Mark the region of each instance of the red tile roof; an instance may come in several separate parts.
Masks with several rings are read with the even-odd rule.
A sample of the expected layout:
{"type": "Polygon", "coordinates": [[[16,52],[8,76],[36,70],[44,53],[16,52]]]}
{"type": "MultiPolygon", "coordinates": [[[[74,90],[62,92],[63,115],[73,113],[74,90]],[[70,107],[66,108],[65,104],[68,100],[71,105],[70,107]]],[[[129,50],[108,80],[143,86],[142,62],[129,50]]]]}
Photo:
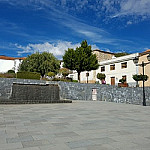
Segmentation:
{"type": "Polygon", "coordinates": [[[150,52],[150,49],[149,49],[144,52],[150,52]]]}
{"type": "Polygon", "coordinates": [[[13,57],[10,57],[2,55],[0,55],[0,59],[8,60],[12,60],[19,59],[24,60],[26,58],[24,57],[17,57],[19,58],[15,57],[17,58],[13,57]]]}

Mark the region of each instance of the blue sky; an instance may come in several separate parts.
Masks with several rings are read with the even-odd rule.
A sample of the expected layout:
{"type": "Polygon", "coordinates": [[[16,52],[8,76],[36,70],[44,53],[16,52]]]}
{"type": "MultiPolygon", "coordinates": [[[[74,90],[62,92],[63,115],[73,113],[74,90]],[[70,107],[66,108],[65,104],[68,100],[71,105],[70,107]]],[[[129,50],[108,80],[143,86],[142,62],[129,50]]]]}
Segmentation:
{"type": "Polygon", "coordinates": [[[59,59],[61,59],[64,52],[68,48],[75,48],[80,45],[81,41],[86,39],[91,46],[92,44],[92,49],[100,49],[105,51],[116,52],[125,52],[132,53],[145,51],[145,50],[150,48],[150,0],[0,0],[0,55],[3,55],[17,57],[23,57],[31,54],[38,51],[39,52],[47,51],[52,53],[59,59]]]}

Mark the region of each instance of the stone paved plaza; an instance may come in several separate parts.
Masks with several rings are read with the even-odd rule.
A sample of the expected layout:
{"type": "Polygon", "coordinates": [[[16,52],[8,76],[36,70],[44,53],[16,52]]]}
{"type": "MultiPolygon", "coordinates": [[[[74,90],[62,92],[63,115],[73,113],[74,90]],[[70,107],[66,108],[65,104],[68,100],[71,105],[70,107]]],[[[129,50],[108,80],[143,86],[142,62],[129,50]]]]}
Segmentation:
{"type": "Polygon", "coordinates": [[[92,101],[73,101],[73,103],[65,104],[43,104],[9,105],[0,105],[0,150],[150,150],[150,106],[145,107],[137,105],[121,104],[108,102],[92,101]]]}

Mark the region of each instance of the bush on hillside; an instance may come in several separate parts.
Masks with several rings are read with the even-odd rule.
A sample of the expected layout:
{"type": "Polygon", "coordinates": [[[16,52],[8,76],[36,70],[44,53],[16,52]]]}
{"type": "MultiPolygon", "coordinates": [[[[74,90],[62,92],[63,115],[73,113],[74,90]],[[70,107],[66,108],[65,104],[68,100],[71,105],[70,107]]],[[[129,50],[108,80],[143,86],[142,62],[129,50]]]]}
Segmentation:
{"type": "Polygon", "coordinates": [[[73,80],[71,81],[77,83],[79,81],[77,80],[73,80]]]}
{"type": "Polygon", "coordinates": [[[0,73],[0,78],[16,78],[16,74],[14,73],[0,73]]]}
{"type": "Polygon", "coordinates": [[[47,76],[48,75],[50,77],[54,77],[55,75],[55,73],[53,72],[48,72],[47,76]]]}
{"type": "Polygon", "coordinates": [[[68,82],[72,82],[72,78],[53,78],[52,81],[61,81],[68,82]]]}
{"type": "Polygon", "coordinates": [[[35,79],[40,80],[41,75],[39,74],[41,73],[33,72],[17,72],[17,73],[16,77],[22,79],[35,79]]]}

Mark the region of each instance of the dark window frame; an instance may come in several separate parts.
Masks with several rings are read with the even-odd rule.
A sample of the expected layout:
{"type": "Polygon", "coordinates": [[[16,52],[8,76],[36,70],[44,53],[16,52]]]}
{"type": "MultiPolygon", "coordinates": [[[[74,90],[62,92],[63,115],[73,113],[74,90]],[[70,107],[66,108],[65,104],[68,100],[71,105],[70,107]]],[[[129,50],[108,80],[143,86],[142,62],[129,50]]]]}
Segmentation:
{"type": "Polygon", "coordinates": [[[105,66],[102,66],[101,68],[101,72],[105,72],[105,66]]]}
{"type": "Polygon", "coordinates": [[[115,70],[115,64],[111,64],[113,65],[110,65],[110,70],[115,70]]]}
{"type": "Polygon", "coordinates": [[[121,63],[121,69],[123,69],[127,68],[127,62],[123,62],[125,63],[121,63]]]}

